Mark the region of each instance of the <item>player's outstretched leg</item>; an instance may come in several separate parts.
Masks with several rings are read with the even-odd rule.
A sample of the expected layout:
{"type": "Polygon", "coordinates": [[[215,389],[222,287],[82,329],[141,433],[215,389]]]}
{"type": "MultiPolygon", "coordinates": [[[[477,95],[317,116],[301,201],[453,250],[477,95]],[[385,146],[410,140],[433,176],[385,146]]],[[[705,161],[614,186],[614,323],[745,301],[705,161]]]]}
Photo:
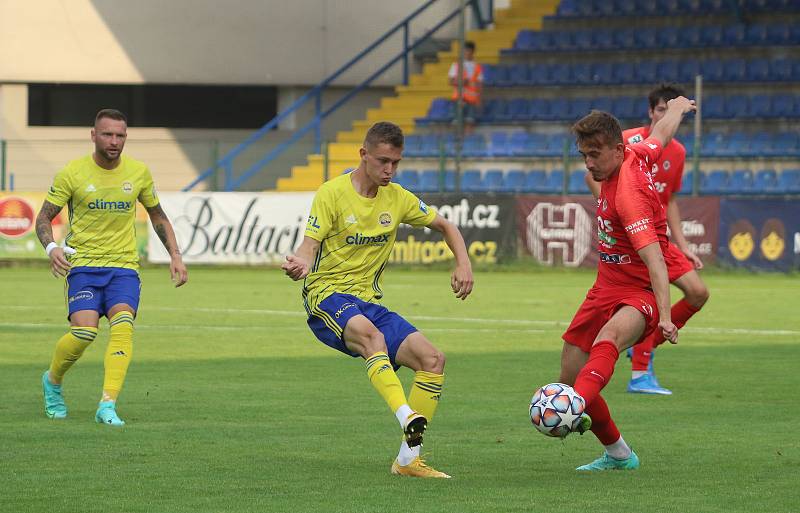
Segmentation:
{"type": "Polygon", "coordinates": [[[125,425],[124,421],[120,419],[116,412],[114,401],[104,401],[99,403],[95,418],[96,422],[98,423],[115,427],[121,427],[125,425]]]}
{"type": "Polygon", "coordinates": [[[42,382],[44,402],[44,408],[46,416],[51,419],[65,419],[67,416],[67,411],[62,392],[62,388],[60,384],[58,385],[51,383],[48,377],[49,370],[46,370],[42,376],[42,382]]]}
{"type": "Polygon", "coordinates": [[[588,464],[577,467],[577,471],[593,471],[616,470],[632,470],[640,468],[639,459],[635,452],[631,450],[630,454],[627,458],[621,459],[617,459],[612,457],[606,452],[599,458],[588,464]]]}

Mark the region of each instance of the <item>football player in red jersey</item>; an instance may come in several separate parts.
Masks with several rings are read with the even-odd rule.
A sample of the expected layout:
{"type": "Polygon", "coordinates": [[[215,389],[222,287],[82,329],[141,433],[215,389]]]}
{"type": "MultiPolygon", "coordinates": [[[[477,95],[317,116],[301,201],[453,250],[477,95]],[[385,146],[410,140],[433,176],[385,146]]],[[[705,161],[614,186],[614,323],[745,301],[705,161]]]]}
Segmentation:
{"type": "Polygon", "coordinates": [[[572,126],[577,139],[577,146],[593,179],[601,183],[597,212],[600,260],[596,280],[563,336],[560,382],[572,385],[586,402],[585,418],[578,431],[584,432],[589,426],[606,449],[601,457],[577,470],[636,469],[639,465],[639,459],[622,438],[600,393],[610,380],[619,354],[657,329],[666,340],[677,343],[678,331],[671,319],[668,273],[663,254],[667,250],[666,217],[650,173],[652,167],[674,135],[684,115],[696,109],[694,101],[680,96],[668,102],[665,114],[655,125],[648,138],[635,144],[624,145],[619,122],[610,114],[594,110],[572,126]]]}
{"type": "MultiPolygon", "coordinates": [[[[709,298],[709,291],[696,270],[702,269],[703,263],[691,249],[682,231],[680,211],[673,194],[680,192],[686,154],[685,147],[674,137],[663,149],[661,155],[652,167],[651,172],[660,201],[666,210],[667,224],[669,228],[671,241],[668,249],[664,254],[670,281],[683,292],[684,297],[672,306],[672,319],[677,328],[682,328],[691,317],[700,310],[709,298]]],[[[672,395],[671,391],[661,386],[655,375],[652,364],[656,347],[665,341],[662,336],[655,331],[641,343],[628,350],[632,365],[632,376],[627,388],[629,393],[672,395]]],[[[649,136],[655,125],[666,113],[668,101],[683,95],[683,90],[672,84],[660,84],[648,94],[650,125],[623,131],[623,143],[630,144],[641,142],[649,136]]],[[[587,172],[586,181],[595,198],[599,197],[600,185],[591,178],[591,174],[587,172]]]]}

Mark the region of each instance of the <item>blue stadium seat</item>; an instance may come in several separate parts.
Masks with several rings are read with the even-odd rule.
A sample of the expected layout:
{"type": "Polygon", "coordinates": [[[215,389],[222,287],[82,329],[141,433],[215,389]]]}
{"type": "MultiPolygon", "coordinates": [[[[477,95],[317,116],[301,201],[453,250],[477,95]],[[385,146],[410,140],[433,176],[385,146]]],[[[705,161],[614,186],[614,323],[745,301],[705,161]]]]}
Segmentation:
{"type": "Polygon", "coordinates": [[[800,194],[800,169],[784,169],[778,176],[778,181],[777,188],[779,193],[786,194],[800,194]]]}
{"type": "Polygon", "coordinates": [[[771,101],[771,96],[764,94],[753,95],[749,100],[748,115],[751,117],[764,118],[773,116],[771,101]]]}
{"type": "MultiPolygon", "coordinates": [[[[614,32],[613,39],[614,45],[617,49],[626,50],[635,48],[635,33],[636,29],[628,28],[622,28],[614,32]]],[[[602,2],[602,4],[612,4],[612,2],[602,2]]]]}
{"type": "Polygon", "coordinates": [[[724,81],[725,71],[724,72],[723,62],[717,59],[707,59],[700,62],[700,70],[706,82],[719,82],[724,81]]]}
{"type": "Polygon", "coordinates": [[[405,169],[397,174],[393,180],[407,190],[416,191],[418,187],[419,175],[417,170],[411,169],[405,169]]]}
{"type": "Polygon", "coordinates": [[[482,190],[490,192],[501,192],[504,187],[504,174],[502,170],[496,169],[488,169],[483,177],[482,190]]]}
{"type": "Polygon", "coordinates": [[[702,31],[703,45],[710,47],[719,47],[724,45],[724,34],[722,26],[705,26],[702,31]]]}
{"type": "Polygon", "coordinates": [[[784,118],[793,118],[796,114],[796,107],[795,96],[790,94],[778,94],[773,97],[772,110],[773,117],[784,118]]]}
{"type": "Polygon", "coordinates": [[[427,119],[433,122],[447,122],[452,120],[454,111],[453,102],[446,99],[438,98],[433,100],[427,116],[427,119]]]}
{"type": "Polygon", "coordinates": [[[746,65],[744,59],[740,59],[728,59],[723,62],[724,74],[724,80],[730,82],[738,82],[745,81],[747,77],[746,72],[746,65]]]}
{"type": "Polygon", "coordinates": [[[786,23],[770,23],[766,25],[766,44],[779,46],[795,44],[792,40],[792,32],[791,25],[786,23]]]}
{"type": "Polygon", "coordinates": [[[520,131],[521,132],[513,132],[509,139],[509,145],[512,156],[530,156],[533,152],[533,143],[528,133],[520,131]]]}
{"type": "MultiPolygon", "coordinates": [[[[645,49],[658,48],[657,34],[657,30],[639,30],[635,32],[634,40],[635,44],[638,48],[645,49]]],[[[633,4],[633,2],[624,2],[627,4],[633,4]]]]}
{"type": "Polygon", "coordinates": [[[405,136],[403,154],[407,157],[418,157],[422,156],[422,147],[423,137],[418,135],[412,135],[414,134],[405,136]]]}
{"type": "Polygon", "coordinates": [[[731,173],[727,191],[730,194],[751,194],[754,190],[754,180],[752,171],[748,170],[736,170],[731,173]]]}
{"type": "Polygon", "coordinates": [[[771,156],[790,157],[796,157],[800,156],[800,135],[795,132],[780,132],[773,137],[769,153],[771,156]]]}
{"type": "Polygon", "coordinates": [[[609,29],[599,29],[594,32],[594,38],[595,48],[601,50],[614,49],[614,31],[609,29]]]}
{"type": "Polygon", "coordinates": [[[699,60],[688,58],[690,59],[679,60],[679,72],[680,81],[686,83],[694,83],[696,75],[702,74],[701,69],[702,66],[699,60]]]}
{"type": "Polygon", "coordinates": [[[564,171],[560,169],[556,169],[549,172],[546,180],[544,186],[544,190],[539,192],[551,193],[555,194],[563,192],[564,171]]]}
{"type": "Polygon", "coordinates": [[[680,35],[678,29],[674,27],[664,27],[657,31],[657,42],[660,48],[675,48],[680,46],[680,35]]]}
{"type": "Polygon", "coordinates": [[[755,175],[753,186],[753,192],[756,194],[767,194],[775,192],[777,188],[777,173],[772,169],[763,169],[758,171],[755,175]]]}
{"type": "Polygon", "coordinates": [[[526,176],[525,172],[519,169],[514,169],[507,171],[504,177],[504,183],[501,191],[504,192],[517,192],[515,193],[523,192],[525,188],[525,184],[526,176]]]}
{"type": "Polygon", "coordinates": [[[772,60],[768,63],[769,67],[769,76],[771,80],[780,81],[789,81],[793,80],[793,61],[782,58],[772,60]]]}
{"type": "Polygon", "coordinates": [[[439,137],[435,136],[428,136],[423,138],[422,143],[419,150],[419,156],[424,157],[438,156],[440,152],[440,141],[439,137]]]}
{"type": "Polygon", "coordinates": [[[731,95],[725,98],[725,107],[724,118],[744,118],[748,116],[749,110],[749,100],[747,96],[743,95],[731,95]]]}
{"type": "Polygon", "coordinates": [[[665,60],[657,63],[657,68],[656,72],[658,77],[658,80],[676,82],[680,80],[678,62],[674,60],[665,60]]]}
{"type": "Polygon", "coordinates": [[[744,152],[739,155],[741,156],[756,157],[764,157],[772,155],[772,146],[773,134],[763,131],[756,132],[749,136],[749,140],[744,152]]]}
{"type": "Polygon", "coordinates": [[[574,32],[573,38],[574,41],[574,45],[577,50],[591,50],[594,48],[593,33],[591,30],[579,30],[574,32]]]}
{"type": "Polygon", "coordinates": [[[508,85],[517,87],[530,85],[528,73],[528,66],[525,64],[514,64],[509,67],[508,76],[508,85]]]}
{"type": "Polygon", "coordinates": [[[529,134],[530,142],[530,146],[531,156],[550,156],[548,145],[548,136],[544,134],[534,133],[529,134]]]}
{"type": "Polygon", "coordinates": [[[706,41],[703,34],[707,28],[694,25],[691,26],[683,27],[683,29],[679,31],[678,42],[681,47],[694,48],[705,47],[706,41]]]}
{"type": "Polygon", "coordinates": [[[645,60],[637,63],[635,81],[638,83],[653,83],[658,82],[657,73],[657,66],[655,61],[651,60],[645,60]]]}
{"type": "Polygon", "coordinates": [[[585,169],[576,169],[571,172],[569,176],[568,193],[571,194],[589,194],[590,192],[588,187],[586,184],[584,176],[585,176],[585,169]]]}
{"type": "Polygon", "coordinates": [[[748,45],[757,46],[762,46],[767,44],[767,29],[766,25],[760,24],[753,24],[747,27],[746,34],[745,38],[748,45]]]}
{"type": "Polygon", "coordinates": [[[493,113],[493,122],[498,123],[510,123],[512,119],[510,109],[509,111],[510,102],[506,100],[497,98],[493,113]]]}
{"type": "Polygon", "coordinates": [[[529,108],[530,103],[528,99],[524,98],[514,98],[509,103],[508,113],[512,121],[527,121],[531,120],[531,116],[529,108]]]}
{"type": "Polygon", "coordinates": [[[726,155],[728,146],[727,143],[727,139],[721,134],[708,134],[702,138],[701,151],[702,156],[714,157],[726,155]]]}
{"type": "Polygon", "coordinates": [[[640,98],[634,99],[628,96],[621,96],[613,99],[613,107],[612,114],[620,119],[628,119],[628,120],[636,118],[638,109],[635,103],[643,101],[640,98]]]}
{"type": "Polygon", "coordinates": [[[564,63],[551,64],[549,71],[549,84],[558,85],[564,85],[572,83],[571,70],[571,65],[564,63]]]}
{"type": "Polygon", "coordinates": [[[473,169],[463,170],[461,177],[460,187],[463,192],[481,192],[483,188],[481,173],[479,170],[473,169]]]}
{"type": "Polygon", "coordinates": [[[764,82],[774,80],[771,75],[771,71],[768,59],[753,59],[746,62],[746,76],[748,81],[757,82],[764,82]]]}
{"type": "Polygon", "coordinates": [[[614,79],[613,76],[613,65],[608,62],[597,62],[593,64],[592,69],[593,81],[597,84],[612,84],[614,79]]]}
{"type": "Polygon", "coordinates": [[[489,155],[487,143],[483,135],[479,134],[470,134],[464,138],[464,142],[462,152],[465,157],[480,158],[488,157],[489,155]]]}
{"type": "Polygon", "coordinates": [[[723,30],[723,39],[725,46],[740,47],[746,45],[746,27],[740,23],[726,26],[723,30]]]}
{"type": "Polygon", "coordinates": [[[724,194],[727,192],[728,180],[728,172],[723,170],[714,170],[704,174],[701,181],[700,188],[700,192],[703,194],[724,194]]]}
{"type": "Polygon", "coordinates": [[[570,109],[567,118],[571,120],[577,120],[585,116],[590,112],[591,108],[591,99],[587,98],[573,98],[570,104],[570,109]]]}
{"type": "Polygon", "coordinates": [[[591,99],[591,109],[598,110],[611,113],[613,108],[613,102],[611,98],[607,97],[599,97],[591,99]]]}
{"type": "Polygon", "coordinates": [[[681,182],[681,187],[677,194],[681,195],[689,195],[692,193],[693,181],[693,171],[688,171],[683,174],[681,182]]]}
{"type": "Polygon", "coordinates": [[[550,115],[550,110],[551,106],[549,101],[541,98],[535,98],[529,101],[529,111],[530,119],[535,120],[545,120],[552,119],[550,115]]]}
{"type": "Polygon", "coordinates": [[[570,100],[560,97],[551,101],[549,105],[549,116],[544,119],[553,120],[565,120],[569,119],[570,100]]]}
{"type": "Polygon", "coordinates": [[[572,32],[568,30],[557,30],[553,31],[551,35],[553,44],[551,49],[558,51],[570,51],[575,49],[575,45],[574,41],[572,37],[572,32]]]}
{"type": "Polygon", "coordinates": [[[513,85],[510,76],[510,67],[502,65],[498,65],[494,67],[492,73],[493,87],[508,87],[513,85]]]}
{"type": "Polygon", "coordinates": [[[572,66],[572,74],[574,81],[578,84],[589,84],[593,83],[592,63],[577,63],[572,66]]]}
{"type": "Polygon", "coordinates": [[[710,119],[722,119],[727,117],[725,110],[725,101],[723,96],[716,95],[712,95],[704,98],[703,102],[701,103],[701,107],[703,110],[703,116],[710,119]]]}
{"type": "Polygon", "coordinates": [[[562,156],[564,153],[565,145],[570,143],[570,146],[575,146],[571,144],[572,138],[567,136],[567,134],[563,133],[557,134],[552,134],[548,136],[548,147],[547,156],[562,156]]]}
{"type": "Polygon", "coordinates": [[[523,192],[533,192],[537,193],[546,192],[547,173],[543,170],[531,170],[526,174],[523,192]]]}
{"type": "Polygon", "coordinates": [[[623,84],[634,83],[637,81],[635,65],[631,62],[619,62],[612,65],[612,82],[618,84],[623,84]]]}
{"type": "Polygon", "coordinates": [[[420,192],[434,192],[439,190],[439,174],[438,170],[432,169],[427,169],[420,172],[417,189],[420,192]]]}
{"type": "Polygon", "coordinates": [[[489,146],[488,150],[491,157],[506,157],[511,155],[511,151],[508,145],[508,134],[503,131],[495,131],[491,133],[489,146]]]}

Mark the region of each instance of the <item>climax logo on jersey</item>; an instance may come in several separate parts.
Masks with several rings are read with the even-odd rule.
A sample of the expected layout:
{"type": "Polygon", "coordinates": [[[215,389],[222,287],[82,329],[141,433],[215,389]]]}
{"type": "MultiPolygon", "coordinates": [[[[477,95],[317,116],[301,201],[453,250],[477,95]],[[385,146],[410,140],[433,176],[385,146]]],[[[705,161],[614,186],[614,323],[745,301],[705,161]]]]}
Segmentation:
{"type": "Polygon", "coordinates": [[[71,303],[78,300],[91,300],[94,296],[92,292],[87,290],[83,290],[78,292],[73,296],[69,297],[68,301],[71,303]]]}
{"type": "Polygon", "coordinates": [[[0,235],[10,238],[15,238],[23,236],[31,230],[33,226],[35,217],[33,209],[29,203],[22,198],[10,197],[11,198],[0,199],[0,235]]]}
{"type": "Polygon", "coordinates": [[[133,203],[129,201],[106,201],[102,199],[96,199],[88,204],[88,208],[94,210],[126,211],[132,210],[133,203]]]}
{"type": "Polygon", "coordinates": [[[386,244],[389,240],[390,234],[382,234],[375,236],[369,236],[359,233],[355,233],[357,234],[346,237],[345,241],[347,244],[358,245],[382,245],[386,244]]]}
{"type": "Polygon", "coordinates": [[[379,222],[381,226],[386,227],[390,226],[392,221],[392,219],[390,213],[386,212],[379,214],[379,222]]]}

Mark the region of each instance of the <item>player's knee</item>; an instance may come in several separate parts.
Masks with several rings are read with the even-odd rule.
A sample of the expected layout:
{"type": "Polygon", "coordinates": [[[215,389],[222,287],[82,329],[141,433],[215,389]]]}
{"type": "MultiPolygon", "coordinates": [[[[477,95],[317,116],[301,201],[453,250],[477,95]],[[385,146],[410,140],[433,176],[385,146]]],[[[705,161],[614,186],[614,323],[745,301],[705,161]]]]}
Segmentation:
{"type": "Polygon", "coordinates": [[[710,292],[705,285],[702,283],[686,292],[685,300],[694,308],[699,309],[707,302],[710,296],[710,292]]]}
{"type": "Polygon", "coordinates": [[[361,337],[361,345],[364,347],[366,355],[372,355],[378,352],[386,352],[387,348],[383,334],[376,329],[376,330],[370,332],[361,337]]]}
{"type": "Polygon", "coordinates": [[[421,362],[421,370],[437,374],[442,374],[445,366],[445,354],[434,347],[433,349],[424,355],[421,362]]]}

